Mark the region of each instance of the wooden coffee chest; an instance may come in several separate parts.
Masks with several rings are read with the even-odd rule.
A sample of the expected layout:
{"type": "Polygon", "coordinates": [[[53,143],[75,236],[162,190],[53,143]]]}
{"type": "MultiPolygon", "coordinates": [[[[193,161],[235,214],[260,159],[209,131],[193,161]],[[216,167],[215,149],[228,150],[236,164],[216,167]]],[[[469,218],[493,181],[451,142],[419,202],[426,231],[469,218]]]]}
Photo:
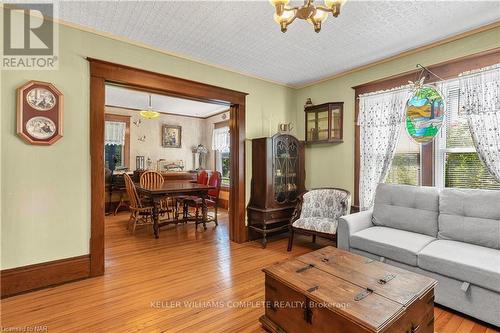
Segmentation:
{"type": "Polygon", "coordinates": [[[408,333],[434,333],[434,288],[437,282],[430,278],[373,260],[331,247],[321,249],[285,262],[279,263],[265,269],[265,295],[266,303],[265,314],[260,319],[264,328],[271,332],[306,333],[311,332],[320,333],[324,332],[355,333],[361,332],[408,333]]]}

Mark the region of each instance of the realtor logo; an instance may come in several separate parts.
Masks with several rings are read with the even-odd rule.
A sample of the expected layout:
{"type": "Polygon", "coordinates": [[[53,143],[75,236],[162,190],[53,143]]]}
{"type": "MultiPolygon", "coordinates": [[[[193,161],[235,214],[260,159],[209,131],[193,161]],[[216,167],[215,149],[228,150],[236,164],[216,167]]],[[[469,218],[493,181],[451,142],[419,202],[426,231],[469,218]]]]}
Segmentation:
{"type": "Polygon", "coordinates": [[[55,8],[53,3],[16,3],[14,7],[4,3],[3,12],[3,42],[2,69],[25,70],[30,70],[57,69],[57,36],[56,31],[57,27],[52,20],[55,12],[55,8]]]}

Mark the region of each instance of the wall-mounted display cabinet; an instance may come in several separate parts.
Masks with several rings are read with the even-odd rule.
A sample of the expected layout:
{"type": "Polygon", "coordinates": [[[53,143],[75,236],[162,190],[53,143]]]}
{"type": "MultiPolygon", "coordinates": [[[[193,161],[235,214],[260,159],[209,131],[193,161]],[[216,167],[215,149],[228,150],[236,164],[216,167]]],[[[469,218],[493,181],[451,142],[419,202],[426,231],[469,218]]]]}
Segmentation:
{"type": "Polygon", "coordinates": [[[305,119],[306,141],[307,144],[321,143],[343,143],[343,102],[332,102],[330,103],[326,103],[319,105],[310,106],[305,108],[305,119]]]}

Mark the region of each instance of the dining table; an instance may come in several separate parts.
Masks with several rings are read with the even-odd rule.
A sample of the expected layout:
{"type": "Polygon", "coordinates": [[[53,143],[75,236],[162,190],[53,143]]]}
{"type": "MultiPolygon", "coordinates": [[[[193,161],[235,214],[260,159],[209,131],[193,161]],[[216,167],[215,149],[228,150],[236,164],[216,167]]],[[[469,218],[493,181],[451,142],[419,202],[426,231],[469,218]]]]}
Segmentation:
{"type": "Polygon", "coordinates": [[[177,214],[175,214],[174,218],[160,223],[159,219],[161,200],[167,197],[175,198],[177,196],[196,196],[202,199],[202,221],[204,229],[206,229],[206,225],[208,218],[206,200],[209,191],[215,189],[215,187],[210,185],[206,185],[188,182],[164,182],[163,184],[151,187],[142,187],[139,183],[135,184],[137,190],[140,195],[150,198],[152,205],[152,212],[154,236],[155,238],[159,238],[159,230],[161,226],[168,224],[183,222],[186,219],[179,219],[177,214]]]}

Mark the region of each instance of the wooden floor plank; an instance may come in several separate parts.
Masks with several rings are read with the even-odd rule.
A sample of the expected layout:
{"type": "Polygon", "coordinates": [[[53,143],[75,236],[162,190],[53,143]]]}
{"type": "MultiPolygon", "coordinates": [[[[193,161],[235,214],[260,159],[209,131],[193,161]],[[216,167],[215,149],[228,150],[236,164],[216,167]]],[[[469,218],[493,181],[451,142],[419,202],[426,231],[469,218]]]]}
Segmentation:
{"type": "MultiPolygon", "coordinates": [[[[127,213],[106,218],[106,272],[104,276],[67,284],[1,300],[2,309],[1,320],[2,328],[46,326],[49,332],[210,332],[264,332],[257,319],[263,312],[264,275],[260,269],[273,263],[312,251],[330,243],[319,239],[318,244],[312,244],[309,237],[298,236],[292,252],[286,252],[286,239],[282,238],[268,243],[267,249],[262,249],[258,242],[236,244],[229,241],[227,225],[227,214],[222,211],[220,227],[214,228],[212,224],[205,232],[200,227],[197,233],[192,224],[165,227],[161,231],[159,239],[153,239],[150,229],[140,229],[132,236],[126,229],[127,213]]],[[[436,333],[491,333],[498,332],[471,320],[437,307],[435,307],[436,333]]]]}

